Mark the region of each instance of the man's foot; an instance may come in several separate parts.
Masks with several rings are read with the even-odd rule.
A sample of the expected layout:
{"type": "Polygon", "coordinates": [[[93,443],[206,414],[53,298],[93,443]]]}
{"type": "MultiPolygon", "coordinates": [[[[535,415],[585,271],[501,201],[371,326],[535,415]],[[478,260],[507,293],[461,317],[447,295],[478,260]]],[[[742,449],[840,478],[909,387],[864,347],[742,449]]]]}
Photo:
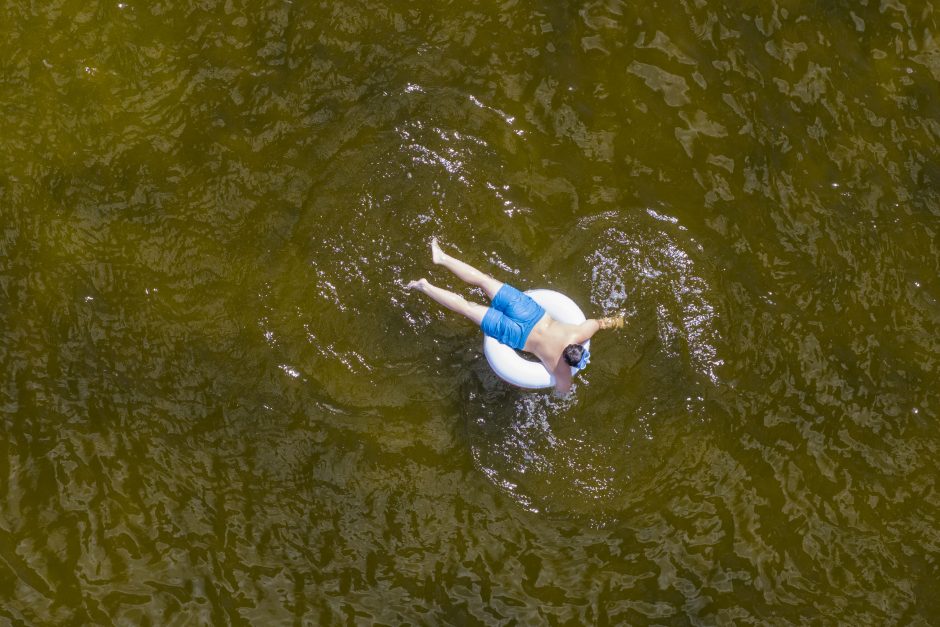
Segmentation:
{"type": "Polygon", "coordinates": [[[410,289],[420,291],[424,291],[425,286],[428,284],[427,280],[424,278],[410,282],[406,285],[406,289],[410,289]]]}
{"type": "Polygon", "coordinates": [[[439,245],[436,237],[432,237],[431,244],[432,260],[434,264],[440,264],[444,259],[446,255],[441,249],[439,245]]]}

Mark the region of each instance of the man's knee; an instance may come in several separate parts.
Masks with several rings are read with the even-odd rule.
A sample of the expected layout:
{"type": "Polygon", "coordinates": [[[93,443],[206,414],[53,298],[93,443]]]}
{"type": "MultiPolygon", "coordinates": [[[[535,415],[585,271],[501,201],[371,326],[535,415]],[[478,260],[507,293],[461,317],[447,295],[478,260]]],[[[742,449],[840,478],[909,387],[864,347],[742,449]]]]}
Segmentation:
{"type": "Polygon", "coordinates": [[[491,277],[488,277],[489,280],[482,286],[490,300],[494,299],[504,284],[504,283],[498,280],[491,277]]]}

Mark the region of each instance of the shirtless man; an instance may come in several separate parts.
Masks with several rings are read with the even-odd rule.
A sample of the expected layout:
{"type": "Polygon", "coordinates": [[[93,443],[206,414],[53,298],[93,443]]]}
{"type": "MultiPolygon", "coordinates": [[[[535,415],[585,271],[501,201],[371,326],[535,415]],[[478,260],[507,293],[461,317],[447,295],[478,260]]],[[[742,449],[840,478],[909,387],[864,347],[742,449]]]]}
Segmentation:
{"type": "Polygon", "coordinates": [[[623,327],[623,318],[590,319],[580,324],[567,324],[554,320],[531,298],[514,288],[443,252],[435,239],[431,240],[432,258],[434,263],[445,267],[462,280],[483,290],[493,303],[491,307],[469,302],[459,295],[431,284],[425,279],[410,282],[407,287],[424,293],[443,306],[464,316],[480,326],[484,333],[515,349],[533,353],[554,376],[558,393],[567,394],[572,386],[571,367],[581,369],[587,366],[590,353],[582,344],[593,336],[600,329],[623,327]]]}

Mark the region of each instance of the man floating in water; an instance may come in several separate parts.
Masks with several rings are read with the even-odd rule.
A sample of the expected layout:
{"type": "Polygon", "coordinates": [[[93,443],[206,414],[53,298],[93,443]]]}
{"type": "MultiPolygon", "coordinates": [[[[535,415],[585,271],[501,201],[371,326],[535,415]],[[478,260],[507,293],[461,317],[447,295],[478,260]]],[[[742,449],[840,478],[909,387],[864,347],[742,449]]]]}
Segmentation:
{"type": "Polygon", "coordinates": [[[590,353],[582,344],[591,338],[599,329],[621,328],[624,322],[622,317],[585,320],[580,324],[568,324],[555,320],[533,299],[516,289],[443,252],[435,238],[431,240],[432,259],[435,264],[442,265],[465,282],[481,288],[491,300],[490,307],[466,301],[462,296],[433,285],[424,278],[409,283],[407,287],[424,293],[443,306],[464,316],[480,326],[484,333],[513,348],[534,354],[555,378],[557,393],[568,394],[572,384],[571,368],[583,369],[587,365],[590,353]]]}

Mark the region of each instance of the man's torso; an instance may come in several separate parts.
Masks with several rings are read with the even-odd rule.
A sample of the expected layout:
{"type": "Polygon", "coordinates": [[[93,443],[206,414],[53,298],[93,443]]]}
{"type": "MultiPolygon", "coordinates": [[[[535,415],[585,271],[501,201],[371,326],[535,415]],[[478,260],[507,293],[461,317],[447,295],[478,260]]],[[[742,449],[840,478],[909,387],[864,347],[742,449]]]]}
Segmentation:
{"type": "Polygon", "coordinates": [[[546,313],[533,328],[527,339],[524,350],[536,355],[551,372],[561,360],[564,349],[577,338],[578,325],[563,323],[553,319],[546,313]]]}

